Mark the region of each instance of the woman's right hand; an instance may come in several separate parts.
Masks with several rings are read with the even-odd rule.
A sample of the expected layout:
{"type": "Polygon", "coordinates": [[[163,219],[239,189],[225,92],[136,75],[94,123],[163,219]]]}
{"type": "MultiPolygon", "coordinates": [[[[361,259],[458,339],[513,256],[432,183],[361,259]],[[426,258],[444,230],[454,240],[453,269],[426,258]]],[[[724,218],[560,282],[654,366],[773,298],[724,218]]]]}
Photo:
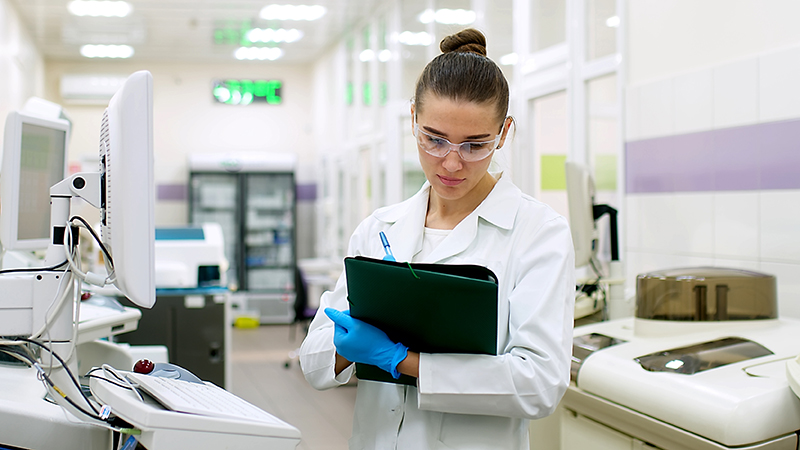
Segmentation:
{"type": "MultiPolygon", "coordinates": [[[[339,355],[348,361],[374,365],[392,374],[393,378],[399,378],[400,374],[396,366],[407,357],[408,348],[402,344],[393,342],[383,331],[363,321],[351,317],[349,311],[341,311],[331,308],[327,308],[323,311],[335,323],[334,338],[334,344],[339,355]]],[[[337,358],[337,370],[340,363],[337,358]]]]}

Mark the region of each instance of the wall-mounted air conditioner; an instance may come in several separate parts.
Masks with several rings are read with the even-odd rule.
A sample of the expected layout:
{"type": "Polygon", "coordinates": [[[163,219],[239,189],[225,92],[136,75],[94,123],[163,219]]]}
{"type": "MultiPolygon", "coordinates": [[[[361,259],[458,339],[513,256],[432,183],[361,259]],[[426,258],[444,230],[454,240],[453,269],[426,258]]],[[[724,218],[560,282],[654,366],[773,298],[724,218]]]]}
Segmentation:
{"type": "Polygon", "coordinates": [[[106,105],[117,90],[123,85],[128,75],[77,74],[66,74],[61,76],[60,85],[61,96],[64,103],[79,104],[91,104],[106,105]]]}

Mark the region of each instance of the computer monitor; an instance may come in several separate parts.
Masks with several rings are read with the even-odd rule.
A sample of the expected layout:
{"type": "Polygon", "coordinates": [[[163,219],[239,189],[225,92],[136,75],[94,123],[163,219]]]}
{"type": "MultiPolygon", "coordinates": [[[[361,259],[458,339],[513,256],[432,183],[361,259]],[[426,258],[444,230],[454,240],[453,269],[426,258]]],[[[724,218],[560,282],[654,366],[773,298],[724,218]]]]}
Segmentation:
{"type": "MultiPolygon", "coordinates": [[[[155,235],[152,118],[152,77],[148,71],[134,73],[112,98],[103,116],[100,132],[101,171],[77,173],[65,178],[62,173],[48,190],[47,216],[42,214],[37,224],[48,230],[47,249],[43,267],[9,268],[0,271],[0,329],[0,336],[47,336],[53,346],[70,346],[77,326],[73,319],[72,297],[74,293],[72,280],[77,279],[98,285],[113,284],[136,305],[149,308],[155,303],[154,250],[155,235]],[[71,237],[76,234],[68,231],[67,222],[74,225],[78,218],[71,215],[70,205],[73,198],[80,198],[101,209],[102,226],[100,239],[109,256],[107,267],[114,269],[108,274],[95,274],[83,271],[71,237]]],[[[25,172],[25,162],[17,159],[17,164],[4,164],[2,177],[19,180],[25,172]]],[[[3,208],[3,217],[11,223],[22,223],[13,208],[9,211],[3,208]]],[[[42,137],[57,133],[41,131],[42,137]]],[[[18,113],[12,113],[10,121],[16,120],[18,113]]],[[[81,220],[87,227],[89,221],[81,220]]]]}
{"type": "Polygon", "coordinates": [[[575,251],[575,267],[582,267],[590,263],[591,258],[595,256],[597,244],[596,230],[594,214],[594,202],[595,188],[593,178],[588,168],[573,162],[567,161],[565,165],[570,227],[575,251]]]}
{"type": "Polygon", "coordinates": [[[153,90],[152,75],[147,71],[140,71],[131,75],[111,99],[102,119],[99,150],[101,170],[101,239],[111,254],[116,279],[114,283],[132,302],[141,307],[150,308],[155,302],[154,243],[155,239],[154,210],[155,194],[153,168],[153,90]]]}
{"type": "Polygon", "coordinates": [[[70,125],[66,119],[48,118],[24,112],[14,111],[7,116],[5,126],[2,165],[0,176],[0,240],[5,250],[38,250],[47,248],[50,236],[50,187],[63,179],[67,174],[67,146],[69,141],[70,125]]]}

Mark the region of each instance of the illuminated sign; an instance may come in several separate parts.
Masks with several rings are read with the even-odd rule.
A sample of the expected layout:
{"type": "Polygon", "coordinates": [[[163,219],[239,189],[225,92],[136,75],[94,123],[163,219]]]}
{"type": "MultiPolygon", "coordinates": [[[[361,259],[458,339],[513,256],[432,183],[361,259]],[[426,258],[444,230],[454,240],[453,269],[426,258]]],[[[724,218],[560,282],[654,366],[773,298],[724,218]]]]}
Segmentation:
{"type": "Polygon", "coordinates": [[[281,104],[282,100],[281,94],[282,86],[282,82],[278,80],[246,80],[227,79],[223,80],[215,80],[213,84],[213,96],[217,102],[226,104],[237,105],[248,105],[254,103],[281,104]]]}

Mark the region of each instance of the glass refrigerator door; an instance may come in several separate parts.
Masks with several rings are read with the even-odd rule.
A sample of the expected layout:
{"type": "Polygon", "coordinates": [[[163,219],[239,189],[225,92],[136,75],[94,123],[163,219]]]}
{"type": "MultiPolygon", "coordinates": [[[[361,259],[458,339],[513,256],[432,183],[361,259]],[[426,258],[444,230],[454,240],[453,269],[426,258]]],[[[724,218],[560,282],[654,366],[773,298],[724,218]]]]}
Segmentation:
{"type": "Polygon", "coordinates": [[[225,256],[229,263],[229,268],[226,274],[228,285],[234,290],[241,287],[238,275],[239,267],[239,256],[237,243],[240,235],[238,216],[239,218],[239,176],[235,174],[216,174],[192,173],[191,178],[190,220],[192,224],[197,225],[208,222],[215,222],[220,224],[222,229],[225,248],[225,256]]]}
{"type": "Polygon", "coordinates": [[[246,275],[245,288],[250,291],[294,292],[295,247],[294,243],[295,233],[295,190],[293,173],[274,173],[272,174],[246,174],[244,229],[244,260],[246,275]]]}

